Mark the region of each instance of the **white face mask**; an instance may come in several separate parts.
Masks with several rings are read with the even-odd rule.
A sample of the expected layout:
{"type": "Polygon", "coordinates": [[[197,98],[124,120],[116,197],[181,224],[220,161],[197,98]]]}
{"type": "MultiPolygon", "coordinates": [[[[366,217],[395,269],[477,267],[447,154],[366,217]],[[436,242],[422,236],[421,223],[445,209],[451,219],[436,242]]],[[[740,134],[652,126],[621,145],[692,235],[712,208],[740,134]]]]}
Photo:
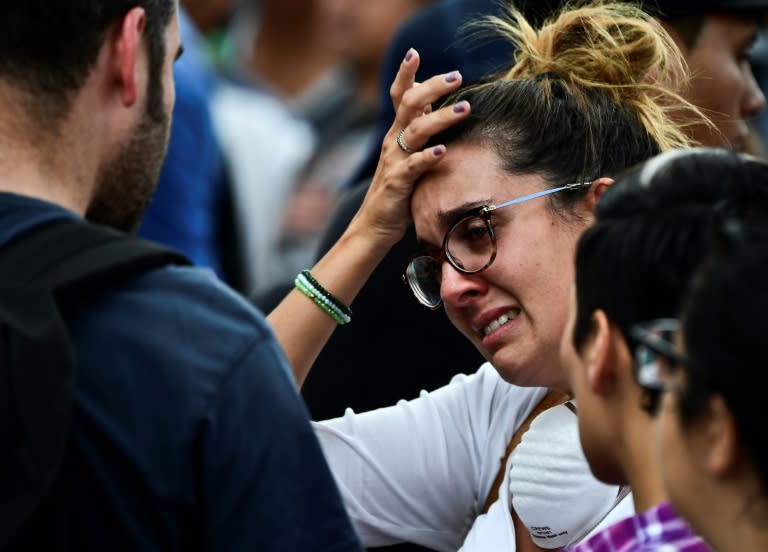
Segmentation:
{"type": "Polygon", "coordinates": [[[510,501],[516,513],[528,529],[535,543],[540,547],[550,549],[562,547],[579,541],[599,523],[617,502],[618,487],[604,484],[594,478],[581,448],[576,415],[571,404],[566,403],[546,410],[535,418],[519,444],[511,454],[509,483],[510,501]]]}

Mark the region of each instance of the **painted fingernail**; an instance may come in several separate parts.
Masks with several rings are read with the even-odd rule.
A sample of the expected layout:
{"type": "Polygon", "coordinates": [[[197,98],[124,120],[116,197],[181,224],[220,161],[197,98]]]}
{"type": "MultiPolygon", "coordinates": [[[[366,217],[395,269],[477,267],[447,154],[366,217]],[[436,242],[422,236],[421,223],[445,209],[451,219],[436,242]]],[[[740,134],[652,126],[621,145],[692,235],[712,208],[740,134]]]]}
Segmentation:
{"type": "Polygon", "coordinates": [[[453,105],[453,109],[452,107],[454,113],[458,113],[457,114],[466,112],[469,106],[468,102],[465,100],[463,100],[453,105]]]}
{"type": "Polygon", "coordinates": [[[434,147],[432,151],[434,156],[438,157],[442,156],[445,152],[445,146],[441,145],[439,145],[434,147]]]}
{"type": "Polygon", "coordinates": [[[456,82],[454,81],[458,80],[459,76],[460,75],[458,71],[452,71],[452,72],[446,75],[445,77],[445,81],[449,83],[456,82]]]}
{"type": "Polygon", "coordinates": [[[413,48],[410,48],[406,54],[405,58],[404,59],[405,62],[409,62],[413,57],[414,53],[413,48]]]}

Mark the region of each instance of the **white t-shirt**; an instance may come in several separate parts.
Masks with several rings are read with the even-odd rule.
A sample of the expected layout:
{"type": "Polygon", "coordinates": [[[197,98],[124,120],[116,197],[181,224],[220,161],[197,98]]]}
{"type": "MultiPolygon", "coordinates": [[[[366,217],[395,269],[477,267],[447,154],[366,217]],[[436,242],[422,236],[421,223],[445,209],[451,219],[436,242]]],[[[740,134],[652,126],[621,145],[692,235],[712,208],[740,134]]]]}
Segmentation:
{"type": "MultiPolygon", "coordinates": [[[[485,515],[480,515],[512,435],[548,391],[542,388],[521,388],[503,381],[491,365],[486,362],[474,375],[456,375],[448,385],[410,401],[400,401],[397,405],[360,414],[348,410],[343,417],[315,424],[315,428],[336,479],[354,525],[366,547],[384,546],[400,542],[412,542],[440,551],[485,552],[515,550],[515,532],[510,511],[509,482],[510,470],[506,470],[498,498],[485,515]]],[[[592,532],[634,514],[631,499],[624,499],[592,532]]]]}

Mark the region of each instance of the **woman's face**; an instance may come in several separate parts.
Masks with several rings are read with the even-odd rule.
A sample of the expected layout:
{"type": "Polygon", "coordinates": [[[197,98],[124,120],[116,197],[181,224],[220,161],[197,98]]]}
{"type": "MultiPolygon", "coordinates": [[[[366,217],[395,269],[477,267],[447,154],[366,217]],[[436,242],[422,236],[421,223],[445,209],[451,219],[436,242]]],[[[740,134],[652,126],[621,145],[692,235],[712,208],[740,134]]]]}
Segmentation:
{"type": "MultiPolygon", "coordinates": [[[[496,368],[505,380],[520,385],[568,388],[559,360],[559,343],[568,316],[569,292],[573,278],[573,260],[576,243],[592,213],[581,213],[586,222],[566,222],[552,213],[548,198],[538,198],[498,210],[491,216],[497,239],[497,255],[492,265],[484,271],[473,274],[462,274],[445,261],[442,265],[441,295],[447,315],[454,324],[496,368]]],[[[449,225],[460,217],[459,213],[480,205],[493,204],[549,188],[540,177],[533,175],[510,175],[501,169],[498,157],[489,150],[475,145],[450,145],[445,158],[434,170],[424,176],[413,194],[412,209],[417,237],[428,254],[437,255],[449,225]]]]}

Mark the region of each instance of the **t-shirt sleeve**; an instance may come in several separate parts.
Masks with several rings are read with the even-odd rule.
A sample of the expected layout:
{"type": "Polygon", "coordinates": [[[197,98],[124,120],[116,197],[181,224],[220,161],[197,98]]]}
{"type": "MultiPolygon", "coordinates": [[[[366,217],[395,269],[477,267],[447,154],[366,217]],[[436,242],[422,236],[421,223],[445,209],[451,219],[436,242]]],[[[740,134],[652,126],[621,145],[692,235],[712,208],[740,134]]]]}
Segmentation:
{"type": "MultiPolygon", "coordinates": [[[[348,410],[343,417],[315,424],[315,428],[335,476],[353,522],[366,547],[380,546],[401,542],[412,542],[437,550],[458,550],[484,501],[488,485],[498,467],[498,456],[503,453],[505,435],[498,435],[498,415],[505,410],[499,404],[508,401],[510,386],[502,381],[490,365],[485,365],[473,375],[457,375],[448,385],[410,401],[400,401],[397,405],[360,414],[348,410]]],[[[507,424],[514,426],[514,415],[507,424]]]]}
{"type": "Polygon", "coordinates": [[[251,347],[221,387],[207,417],[201,439],[202,457],[200,481],[207,548],[219,551],[236,550],[285,551],[361,551],[360,544],[343,506],[340,495],[310,424],[307,412],[286,369],[286,361],[271,338],[262,337],[251,347]]]}

